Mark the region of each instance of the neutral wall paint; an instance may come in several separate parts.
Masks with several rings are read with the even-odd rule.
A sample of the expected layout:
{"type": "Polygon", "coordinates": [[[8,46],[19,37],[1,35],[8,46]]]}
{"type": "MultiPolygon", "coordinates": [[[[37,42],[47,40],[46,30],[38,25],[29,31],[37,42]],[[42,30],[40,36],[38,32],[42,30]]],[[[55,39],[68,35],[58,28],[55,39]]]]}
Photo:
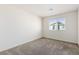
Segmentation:
{"type": "Polygon", "coordinates": [[[78,9],[78,46],[79,44],[79,7],[78,9]]]}
{"type": "Polygon", "coordinates": [[[78,39],[77,35],[78,33],[77,24],[78,26],[77,21],[77,17],[78,19],[77,15],[77,11],[72,11],[74,12],[70,12],[62,14],[49,17],[45,17],[43,20],[43,37],[45,37],[55,39],[69,42],[78,43],[78,39]],[[65,18],[65,24],[66,22],[65,26],[65,30],[63,31],[51,31],[47,28],[49,27],[48,24],[48,19],[51,18],[61,18],[61,17],[65,18]]]}
{"type": "Polygon", "coordinates": [[[21,9],[19,9],[9,6],[11,7],[7,6],[0,6],[0,51],[2,51],[7,49],[12,48],[18,45],[23,44],[27,42],[31,41],[35,39],[41,38],[41,18],[35,15],[33,15],[21,9]]]}

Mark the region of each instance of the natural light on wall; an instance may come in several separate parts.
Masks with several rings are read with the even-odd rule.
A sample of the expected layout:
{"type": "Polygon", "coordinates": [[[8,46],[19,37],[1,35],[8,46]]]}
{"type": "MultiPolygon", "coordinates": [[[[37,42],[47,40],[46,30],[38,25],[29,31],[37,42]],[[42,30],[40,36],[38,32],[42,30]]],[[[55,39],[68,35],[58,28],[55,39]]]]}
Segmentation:
{"type": "Polygon", "coordinates": [[[52,19],[48,19],[49,25],[49,30],[65,30],[65,19],[63,18],[50,18],[52,19]]]}

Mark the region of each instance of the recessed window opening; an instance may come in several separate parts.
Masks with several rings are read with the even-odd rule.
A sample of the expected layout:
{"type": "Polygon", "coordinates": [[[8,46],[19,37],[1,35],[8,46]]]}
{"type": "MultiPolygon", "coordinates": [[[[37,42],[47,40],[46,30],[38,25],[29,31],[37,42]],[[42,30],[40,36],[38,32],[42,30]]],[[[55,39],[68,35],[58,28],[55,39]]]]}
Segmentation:
{"type": "Polygon", "coordinates": [[[49,25],[49,30],[65,30],[65,19],[63,18],[50,18],[52,19],[48,19],[49,25]]]}

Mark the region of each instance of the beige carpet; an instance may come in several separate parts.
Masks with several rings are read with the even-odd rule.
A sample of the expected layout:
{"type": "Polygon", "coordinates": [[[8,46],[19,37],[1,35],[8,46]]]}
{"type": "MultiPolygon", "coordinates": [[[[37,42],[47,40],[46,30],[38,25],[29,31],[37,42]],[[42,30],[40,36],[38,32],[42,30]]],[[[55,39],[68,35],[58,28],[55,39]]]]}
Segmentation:
{"type": "Polygon", "coordinates": [[[65,42],[55,40],[51,39],[47,39],[43,38],[44,39],[40,39],[32,41],[22,45],[16,47],[2,52],[0,52],[1,55],[79,55],[79,47],[77,45],[65,42]]]}

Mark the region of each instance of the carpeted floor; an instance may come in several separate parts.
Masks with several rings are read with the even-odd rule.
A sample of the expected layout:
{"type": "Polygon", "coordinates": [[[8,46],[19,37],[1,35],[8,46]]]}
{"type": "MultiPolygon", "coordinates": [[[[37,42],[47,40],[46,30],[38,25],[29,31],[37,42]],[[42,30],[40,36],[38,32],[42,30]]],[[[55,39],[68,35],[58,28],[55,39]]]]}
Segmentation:
{"type": "Polygon", "coordinates": [[[40,39],[32,41],[22,45],[16,47],[2,52],[0,52],[0,55],[79,55],[79,47],[77,45],[65,42],[55,40],[49,39],[42,38],[44,39],[40,39]]]}

